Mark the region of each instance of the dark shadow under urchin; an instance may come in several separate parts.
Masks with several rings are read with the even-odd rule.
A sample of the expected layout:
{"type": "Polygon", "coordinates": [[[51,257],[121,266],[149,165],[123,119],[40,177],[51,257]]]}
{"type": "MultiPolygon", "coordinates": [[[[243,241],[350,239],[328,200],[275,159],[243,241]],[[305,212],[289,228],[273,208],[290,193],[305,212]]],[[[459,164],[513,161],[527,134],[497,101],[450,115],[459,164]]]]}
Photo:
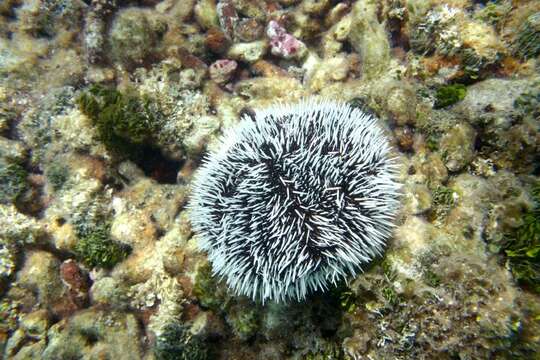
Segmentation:
{"type": "Polygon", "coordinates": [[[196,174],[190,206],[193,228],[199,237],[201,248],[207,251],[215,273],[224,278],[233,292],[263,301],[269,300],[282,301],[292,299],[301,300],[316,290],[324,290],[357,274],[377,256],[382,254],[392,228],[399,201],[397,177],[397,163],[391,153],[391,146],[376,118],[344,103],[328,101],[307,100],[293,105],[281,104],[255,112],[255,118],[245,116],[238,125],[225,133],[217,149],[209,154],[196,174]]]}

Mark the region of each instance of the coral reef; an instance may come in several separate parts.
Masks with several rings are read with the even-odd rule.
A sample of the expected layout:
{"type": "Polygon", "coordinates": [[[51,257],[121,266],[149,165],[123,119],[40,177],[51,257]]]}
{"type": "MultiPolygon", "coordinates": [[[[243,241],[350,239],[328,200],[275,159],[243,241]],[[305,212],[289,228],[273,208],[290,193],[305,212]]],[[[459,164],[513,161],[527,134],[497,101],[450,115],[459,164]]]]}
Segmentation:
{"type": "Polygon", "coordinates": [[[13,359],[168,359],[536,359],[540,351],[539,237],[540,113],[540,5],[539,1],[301,0],[5,0],[0,2],[0,358],[13,359]],[[294,103],[314,95],[345,103],[377,119],[399,164],[398,181],[403,184],[401,206],[384,255],[346,283],[338,283],[299,302],[259,304],[230,291],[224,279],[216,276],[191,226],[187,202],[192,193],[196,171],[203,165],[206,152],[218,151],[223,134],[237,127],[241,118],[256,118],[257,110],[279,103],[294,103]]]}

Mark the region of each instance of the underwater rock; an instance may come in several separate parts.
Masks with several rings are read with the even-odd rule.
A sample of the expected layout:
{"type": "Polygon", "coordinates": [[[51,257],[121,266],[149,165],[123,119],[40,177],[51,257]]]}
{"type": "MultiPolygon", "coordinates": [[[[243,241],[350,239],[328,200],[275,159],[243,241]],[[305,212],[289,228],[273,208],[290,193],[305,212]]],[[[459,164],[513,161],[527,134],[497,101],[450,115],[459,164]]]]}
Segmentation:
{"type": "Polygon", "coordinates": [[[233,60],[223,59],[215,62],[210,65],[209,70],[210,75],[211,79],[215,81],[220,84],[223,84],[229,81],[237,67],[237,63],[233,60]]]}
{"type": "Polygon", "coordinates": [[[443,155],[446,167],[451,171],[458,171],[471,162],[475,154],[474,145],[476,134],[473,128],[466,124],[461,124],[451,129],[450,129],[448,133],[443,136],[440,143],[440,150],[443,155]]]}
{"type": "Polygon", "coordinates": [[[42,241],[46,233],[45,229],[42,223],[33,218],[20,213],[13,205],[0,205],[0,238],[6,240],[8,244],[18,245],[21,246],[27,244],[37,244],[42,241]]]}
{"type": "Polygon", "coordinates": [[[386,32],[383,25],[378,21],[377,12],[378,7],[377,3],[364,0],[355,2],[352,11],[352,23],[348,38],[355,51],[360,54],[362,61],[362,73],[367,78],[372,78],[379,75],[388,68],[390,60],[390,48],[386,32]]]}
{"type": "Polygon", "coordinates": [[[493,79],[489,79],[477,83],[467,87],[467,94],[463,100],[455,107],[456,111],[466,117],[470,123],[476,126],[494,121],[493,125],[500,127],[508,127],[511,118],[515,113],[514,103],[519,96],[526,91],[529,86],[530,82],[526,80],[493,79]]]}
{"type": "Polygon", "coordinates": [[[135,7],[125,9],[117,14],[112,24],[110,32],[110,39],[113,58],[127,66],[141,65],[152,53],[157,41],[157,35],[144,10],[135,7]]]}
{"type": "Polygon", "coordinates": [[[411,160],[410,177],[417,182],[431,184],[444,183],[448,178],[448,170],[445,165],[444,162],[439,153],[433,153],[429,154],[421,153],[419,154],[415,154],[411,160]]]}
{"type": "Polygon", "coordinates": [[[511,168],[515,171],[525,173],[531,172],[535,168],[536,154],[540,146],[540,134],[537,130],[536,120],[538,112],[537,95],[540,91],[535,78],[529,80],[521,79],[514,80],[500,79],[490,79],[471,86],[472,93],[464,99],[462,105],[457,105],[457,111],[465,116],[482,134],[479,139],[479,152],[496,166],[505,169],[511,168]],[[513,160],[517,158],[521,160],[517,162],[513,160]]]}
{"type": "Polygon", "coordinates": [[[230,41],[222,31],[214,27],[209,29],[207,33],[204,41],[209,50],[217,54],[222,54],[226,52],[230,45],[230,41]]]}
{"type": "Polygon", "coordinates": [[[416,98],[413,88],[403,83],[397,83],[389,86],[385,95],[386,99],[386,107],[390,117],[395,121],[398,126],[410,125],[414,126],[416,119],[416,98]]]}
{"type": "Polygon", "coordinates": [[[407,184],[404,189],[404,204],[403,206],[405,211],[414,215],[417,215],[427,211],[431,208],[432,202],[431,194],[427,186],[422,184],[407,184]]]}
{"type": "Polygon", "coordinates": [[[306,52],[306,48],[304,44],[286,31],[278,22],[271,20],[268,24],[266,34],[270,40],[271,54],[282,57],[286,59],[295,58],[302,58],[306,52]]]}
{"type": "Polygon", "coordinates": [[[24,194],[29,188],[28,177],[28,173],[24,167],[15,162],[7,163],[0,159],[0,203],[5,204],[16,203],[24,194]]]}
{"type": "MultiPolygon", "coordinates": [[[[346,43],[349,34],[351,29],[352,20],[352,16],[348,15],[349,16],[345,16],[335,24],[327,31],[325,33],[322,39],[322,46],[324,57],[327,58],[337,55],[343,48],[344,43],[346,43]]],[[[336,5],[336,8],[341,5],[346,6],[344,3],[339,3],[341,4],[336,5]]],[[[335,21],[333,20],[327,20],[330,21],[335,21]]]]}
{"type": "Polygon", "coordinates": [[[63,262],[60,267],[60,273],[62,281],[68,287],[70,295],[75,303],[83,304],[87,297],[87,293],[89,289],[89,280],[88,276],[80,267],[74,260],[70,259],[63,262]]]}
{"type": "Polygon", "coordinates": [[[428,54],[434,52],[450,58],[459,57],[463,71],[475,77],[485,68],[499,61],[504,48],[492,25],[469,17],[469,13],[455,4],[445,4],[436,6],[423,16],[419,16],[411,34],[411,46],[417,51],[424,54],[428,54]]]}
{"type": "Polygon", "coordinates": [[[194,6],[197,0],[164,0],[156,4],[156,8],[157,12],[165,14],[173,19],[177,21],[182,22],[187,19],[193,14],[194,6]]]}
{"type": "Polygon", "coordinates": [[[268,43],[264,40],[253,41],[255,42],[243,43],[236,43],[231,46],[228,51],[227,54],[228,57],[236,60],[245,62],[249,63],[253,63],[259,60],[266,54],[268,47],[268,43]]]}
{"type": "Polygon", "coordinates": [[[333,83],[343,81],[347,76],[349,72],[349,60],[344,56],[336,56],[326,60],[312,59],[309,60],[315,62],[307,68],[304,77],[304,84],[312,91],[319,91],[333,83]]]}
{"type": "Polygon", "coordinates": [[[255,19],[250,18],[240,20],[235,28],[235,37],[241,41],[245,42],[249,42],[254,41],[259,39],[263,36],[264,32],[264,28],[263,24],[255,19]]]}
{"type": "Polygon", "coordinates": [[[217,9],[215,0],[198,0],[195,5],[194,10],[194,15],[197,22],[202,28],[207,29],[219,26],[219,23],[217,9]]]}
{"type": "Polygon", "coordinates": [[[106,23],[103,12],[98,10],[96,11],[90,11],[85,18],[84,39],[84,44],[88,61],[92,64],[100,63],[104,60],[106,39],[106,23]]]}
{"type": "Polygon", "coordinates": [[[17,274],[17,287],[28,291],[36,295],[36,302],[49,309],[57,315],[64,315],[72,313],[75,309],[66,297],[66,290],[62,282],[60,275],[60,261],[50,253],[43,251],[33,251],[27,253],[24,263],[21,269],[17,274]]]}
{"type": "Polygon", "coordinates": [[[90,289],[90,296],[93,304],[105,304],[120,310],[127,308],[128,304],[127,287],[122,282],[111,277],[105,276],[94,281],[90,289]]]}
{"type": "Polygon", "coordinates": [[[45,349],[41,354],[42,359],[50,359],[79,357],[83,355],[88,356],[105,356],[120,359],[142,359],[142,345],[140,341],[140,331],[135,317],[131,314],[127,314],[115,311],[105,311],[91,308],[82,311],[71,317],[53,325],[47,332],[48,341],[45,349]]]}
{"type": "Polygon", "coordinates": [[[21,317],[19,327],[12,335],[7,342],[4,354],[14,359],[35,358],[39,358],[46,345],[47,339],[47,331],[51,324],[50,314],[45,310],[38,310],[21,317]]]}
{"type": "Polygon", "coordinates": [[[27,150],[23,144],[19,141],[11,140],[0,136],[0,158],[6,162],[10,162],[21,163],[25,161],[27,157],[27,150]]]}
{"type": "Polygon", "coordinates": [[[219,0],[217,6],[217,12],[220,26],[222,31],[227,35],[229,39],[233,39],[234,29],[236,25],[239,20],[239,17],[233,2],[232,0],[219,0]]]}
{"type": "Polygon", "coordinates": [[[320,15],[326,13],[329,9],[331,5],[331,1],[329,0],[304,0],[301,4],[300,9],[304,12],[311,15],[320,15]]]}
{"type": "Polygon", "coordinates": [[[4,293],[4,289],[5,281],[15,272],[16,266],[16,250],[14,246],[8,244],[6,240],[0,238],[0,293],[4,293]]]}

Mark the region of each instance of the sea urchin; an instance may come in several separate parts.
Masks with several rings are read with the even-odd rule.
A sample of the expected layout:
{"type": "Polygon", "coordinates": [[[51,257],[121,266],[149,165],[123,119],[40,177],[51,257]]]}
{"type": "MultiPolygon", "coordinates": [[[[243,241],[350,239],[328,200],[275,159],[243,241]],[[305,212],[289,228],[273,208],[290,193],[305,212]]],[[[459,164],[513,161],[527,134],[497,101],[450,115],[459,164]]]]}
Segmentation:
{"type": "Polygon", "coordinates": [[[375,257],[381,254],[390,235],[399,201],[399,185],[396,181],[397,164],[391,154],[391,148],[376,118],[346,104],[329,101],[307,100],[295,105],[279,104],[243,117],[238,125],[224,135],[217,150],[210,153],[195,176],[190,206],[193,229],[200,235],[202,249],[207,251],[215,273],[225,279],[234,292],[256,299],[282,301],[290,299],[302,300],[310,292],[328,287],[356,274],[375,257]]]}

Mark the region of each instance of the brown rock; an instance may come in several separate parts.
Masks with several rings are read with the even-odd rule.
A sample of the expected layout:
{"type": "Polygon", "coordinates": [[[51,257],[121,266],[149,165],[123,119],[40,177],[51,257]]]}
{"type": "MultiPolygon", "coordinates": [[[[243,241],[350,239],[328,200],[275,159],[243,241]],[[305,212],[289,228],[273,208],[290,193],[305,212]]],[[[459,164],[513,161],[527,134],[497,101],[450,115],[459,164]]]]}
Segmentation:
{"type": "Polygon", "coordinates": [[[67,296],[63,298],[61,302],[54,307],[56,312],[64,315],[63,317],[71,315],[75,311],[84,307],[88,300],[89,280],[88,276],[83,272],[77,263],[74,260],[70,259],[63,262],[60,267],[60,272],[61,280],[67,288],[67,296]]]}
{"type": "Polygon", "coordinates": [[[219,21],[221,28],[230,39],[233,35],[234,28],[239,18],[236,10],[232,1],[230,0],[220,0],[217,6],[217,9],[219,21]]]}
{"type": "Polygon", "coordinates": [[[177,55],[181,61],[183,66],[183,67],[202,71],[206,71],[207,67],[206,63],[196,56],[193,55],[186,50],[180,47],[177,51],[177,55]]]}
{"type": "Polygon", "coordinates": [[[181,286],[183,291],[187,296],[191,295],[193,288],[193,284],[191,278],[188,276],[178,276],[177,279],[178,282],[181,286]]]}
{"type": "Polygon", "coordinates": [[[74,296],[70,294],[61,299],[51,307],[52,312],[56,316],[60,318],[65,318],[69,317],[79,310],[84,307],[84,302],[74,296]]]}
{"type": "Polygon", "coordinates": [[[227,37],[224,32],[217,28],[210,28],[207,33],[205,40],[205,44],[208,48],[211,51],[218,54],[221,54],[227,51],[230,45],[230,41],[227,37]]]}
{"type": "Polygon", "coordinates": [[[257,75],[261,75],[265,77],[276,77],[280,76],[289,77],[288,73],[283,69],[267,61],[263,60],[260,60],[251,65],[251,69],[253,73],[257,75]]]}
{"type": "Polygon", "coordinates": [[[169,256],[165,258],[163,262],[165,270],[167,273],[174,276],[179,274],[182,269],[182,265],[184,261],[185,255],[183,249],[178,248],[173,251],[169,256]]]}
{"type": "Polygon", "coordinates": [[[186,304],[183,308],[183,317],[184,321],[189,322],[193,321],[198,315],[201,311],[200,307],[198,305],[194,304],[186,304]]]}
{"type": "Polygon", "coordinates": [[[61,278],[65,285],[70,289],[80,294],[88,292],[89,286],[89,281],[88,276],[84,273],[76,262],[72,259],[68,259],[61,264],[60,268],[60,272],[61,278]]]}
{"type": "Polygon", "coordinates": [[[408,127],[399,127],[394,130],[394,131],[397,141],[399,148],[404,151],[411,151],[413,147],[414,141],[413,134],[412,130],[408,127]]]}
{"type": "Polygon", "coordinates": [[[350,11],[351,6],[345,2],[340,2],[329,11],[326,15],[324,19],[325,26],[329,28],[330,27],[336,23],[344,16],[350,11]]]}
{"type": "Polygon", "coordinates": [[[194,318],[192,329],[191,329],[193,333],[206,337],[215,338],[224,338],[226,331],[226,326],[221,317],[215,314],[211,311],[204,312],[200,311],[195,319],[194,318]]]}
{"type": "Polygon", "coordinates": [[[264,30],[264,26],[255,19],[251,18],[240,20],[238,24],[234,29],[236,37],[242,41],[249,42],[257,40],[261,38],[263,34],[264,30]]]}

